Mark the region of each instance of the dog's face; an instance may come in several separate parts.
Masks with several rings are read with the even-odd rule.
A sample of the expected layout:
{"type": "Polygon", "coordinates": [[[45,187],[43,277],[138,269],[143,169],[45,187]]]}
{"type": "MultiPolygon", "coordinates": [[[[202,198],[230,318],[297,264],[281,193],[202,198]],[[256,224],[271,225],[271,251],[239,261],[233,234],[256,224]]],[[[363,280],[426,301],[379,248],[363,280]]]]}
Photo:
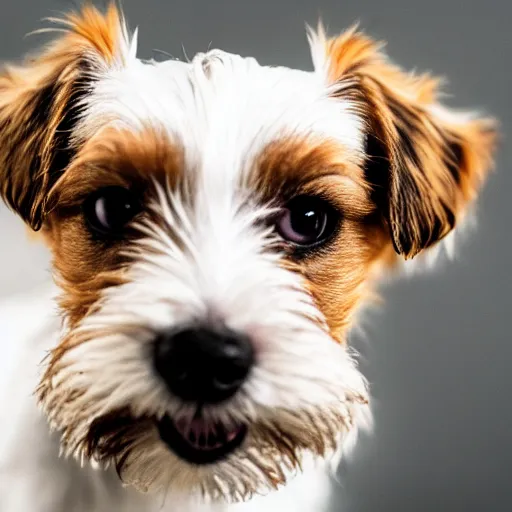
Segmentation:
{"type": "Polygon", "coordinates": [[[62,339],[50,356],[37,394],[52,426],[61,432],[64,452],[116,467],[122,481],[146,491],[198,490],[209,496],[240,499],[283,483],[306,455],[325,456],[337,452],[366,415],[368,390],[345,343],[347,332],[379,273],[401,257],[410,258],[434,245],[453,229],[490,168],[495,129],[489,121],[448,111],[437,102],[435,80],[405,74],[389,63],[374,43],[354,30],[330,41],[320,32],[310,34],[314,72],[260,66],[256,61],[214,50],[188,61],[146,62],[135,58],[135,37],[130,38],[116,8],[103,15],[89,7],[63,23],[65,34],[39,56],[19,68],[8,68],[0,79],[0,192],[6,201],[32,228],[41,230],[53,253],[56,278],[62,289],[60,304],[67,325],[62,339]]]}

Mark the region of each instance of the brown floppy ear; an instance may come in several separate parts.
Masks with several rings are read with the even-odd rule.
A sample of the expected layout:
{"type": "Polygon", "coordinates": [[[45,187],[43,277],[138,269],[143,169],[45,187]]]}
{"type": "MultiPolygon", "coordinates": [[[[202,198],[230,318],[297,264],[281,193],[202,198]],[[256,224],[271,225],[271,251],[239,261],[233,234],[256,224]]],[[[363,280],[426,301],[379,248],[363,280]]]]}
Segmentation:
{"type": "Polygon", "coordinates": [[[54,20],[61,26],[54,31],[63,34],[40,54],[30,59],[20,66],[6,66],[0,75],[0,195],[10,207],[22,217],[32,229],[37,230],[42,226],[47,210],[46,198],[52,186],[67,167],[76,150],[74,129],[80,116],[81,100],[101,73],[113,65],[121,64],[126,44],[126,32],[121,15],[112,3],[104,15],[92,6],[87,6],[79,13],[70,14],[64,20],[54,20]]]}
{"type": "Polygon", "coordinates": [[[322,33],[315,35],[315,45],[323,41],[326,59],[324,65],[330,83],[336,85],[338,95],[353,101],[358,113],[365,118],[367,129],[367,175],[375,190],[375,198],[387,221],[396,252],[409,259],[447,235],[461,218],[467,206],[476,196],[492,164],[496,138],[496,122],[468,113],[457,113],[441,105],[437,97],[439,81],[427,75],[407,74],[387,60],[380,46],[353,28],[338,38],[326,40],[322,33]]]}

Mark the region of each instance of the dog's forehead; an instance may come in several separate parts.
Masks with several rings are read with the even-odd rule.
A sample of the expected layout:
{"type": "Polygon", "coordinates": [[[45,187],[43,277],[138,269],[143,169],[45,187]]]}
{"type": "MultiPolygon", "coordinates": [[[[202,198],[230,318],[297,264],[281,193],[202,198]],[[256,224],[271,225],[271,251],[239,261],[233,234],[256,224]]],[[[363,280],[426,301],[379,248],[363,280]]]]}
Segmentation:
{"type": "Polygon", "coordinates": [[[356,115],[349,100],[334,97],[321,74],[282,67],[261,66],[254,58],[248,58],[218,50],[196,55],[190,62],[171,60],[163,62],[133,60],[122,68],[113,69],[98,77],[90,95],[85,100],[83,119],[78,133],[86,138],[107,122],[137,131],[149,125],[164,130],[183,145],[187,151],[210,158],[216,153],[228,158],[230,153],[247,154],[280,137],[294,135],[309,135],[336,140],[350,152],[361,152],[363,140],[362,120],[356,115]]]}

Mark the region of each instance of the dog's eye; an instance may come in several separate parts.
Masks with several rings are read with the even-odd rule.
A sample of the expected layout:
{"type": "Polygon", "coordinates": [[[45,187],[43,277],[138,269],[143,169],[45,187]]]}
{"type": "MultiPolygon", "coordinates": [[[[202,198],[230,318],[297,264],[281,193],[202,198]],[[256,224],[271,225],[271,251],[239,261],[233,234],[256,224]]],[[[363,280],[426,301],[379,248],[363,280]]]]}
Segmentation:
{"type": "Polygon", "coordinates": [[[129,190],[122,187],[113,186],[100,189],[90,195],[85,201],[83,207],[85,217],[91,229],[99,234],[108,235],[113,235],[120,234],[127,223],[140,211],[141,207],[140,203],[135,195],[129,190]]]}
{"type": "Polygon", "coordinates": [[[299,246],[310,246],[326,241],[334,232],[338,223],[339,216],[336,210],[326,201],[320,198],[312,196],[297,196],[288,203],[284,209],[276,224],[277,231],[285,239],[299,246]]]}

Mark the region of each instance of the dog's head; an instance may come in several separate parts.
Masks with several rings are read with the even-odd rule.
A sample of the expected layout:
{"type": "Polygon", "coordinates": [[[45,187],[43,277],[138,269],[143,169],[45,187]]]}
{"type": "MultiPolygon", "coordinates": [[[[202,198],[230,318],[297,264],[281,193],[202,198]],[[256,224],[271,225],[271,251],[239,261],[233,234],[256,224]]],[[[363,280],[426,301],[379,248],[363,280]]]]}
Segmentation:
{"type": "Polygon", "coordinates": [[[53,254],[56,279],[62,289],[60,304],[66,323],[65,335],[51,354],[37,394],[52,426],[61,432],[64,452],[116,467],[123,481],[141,490],[196,489],[210,496],[238,499],[283,483],[307,454],[322,457],[338,451],[348,433],[356,430],[367,407],[367,389],[346,344],[346,334],[379,273],[401,258],[410,258],[438,243],[458,223],[490,168],[494,136],[493,122],[475,116],[452,112],[438,103],[435,79],[406,74],[389,62],[376,44],[355,30],[330,40],[320,31],[310,33],[314,72],[260,66],[255,60],[213,50],[190,61],[147,62],[136,58],[136,36],[130,36],[118,11],[112,7],[104,15],[89,7],[61,22],[62,35],[43,52],[20,67],[7,67],[0,79],[0,193],[33,230],[41,230],[53,254]]]}

